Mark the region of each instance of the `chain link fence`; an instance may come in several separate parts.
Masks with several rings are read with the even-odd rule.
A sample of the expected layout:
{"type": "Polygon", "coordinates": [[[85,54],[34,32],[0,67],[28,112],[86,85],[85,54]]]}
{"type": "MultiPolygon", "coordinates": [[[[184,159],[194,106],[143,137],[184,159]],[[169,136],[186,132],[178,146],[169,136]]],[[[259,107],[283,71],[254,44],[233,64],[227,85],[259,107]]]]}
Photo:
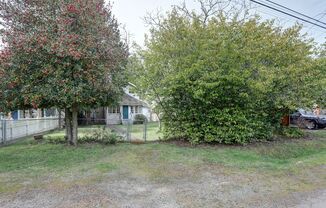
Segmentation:
{"type": "Polygon", "coordinates": [[[159,122],[149,122],[142,120],[126,120],[122,123],[124,124],[110,125],[108,126],[109,128],[121,136],[125,141],[132,142],[136,142],[141,141],[145,142],[156,141],[162,139],[162,134],[160,130],[160,127],[159,122]]]}
{"type": "MultiPolygon", "coordinates": [[[[159,122],[149,122],[142,120],[124,120],[121,124],[111,125],[106,125],[106,119],[90,119],[92,120],[78,119],[79,129],[79,136],[81,137],[92,132],[97,129],[103,128],[108,129],[118,135],[123,141],[128,142],[144,142],[157,141],[162,139],[162,134],[160,130],[159,122]]],[[[66,130],[62,129],[59,130],[59,126],[64,127],[64,120],[59,121],[59,118],[42,118],[40,119],[33,119],[11,120],[0,120],[0,144],[12,143],[21,139],[32,136],[40,134],[47,134],[47,132],[52,131],[51,135],[57,136],[64,136],[66,130]]]]}

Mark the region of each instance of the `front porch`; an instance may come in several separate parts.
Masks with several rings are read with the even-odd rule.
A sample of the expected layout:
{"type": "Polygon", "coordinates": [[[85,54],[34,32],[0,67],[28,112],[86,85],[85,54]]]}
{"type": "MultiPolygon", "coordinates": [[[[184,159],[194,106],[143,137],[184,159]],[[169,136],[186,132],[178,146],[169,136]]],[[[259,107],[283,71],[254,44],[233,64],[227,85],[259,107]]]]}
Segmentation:
{"type": "Polygon", "coordinates": [[[124,105],[117,107],[113,107],[107,108],[106,124],[108,125],[121,124],[126,124],[131,120],[133,119],[136,114],[141,114],[142,112],[142,106],[136,105],[124,105]]]}

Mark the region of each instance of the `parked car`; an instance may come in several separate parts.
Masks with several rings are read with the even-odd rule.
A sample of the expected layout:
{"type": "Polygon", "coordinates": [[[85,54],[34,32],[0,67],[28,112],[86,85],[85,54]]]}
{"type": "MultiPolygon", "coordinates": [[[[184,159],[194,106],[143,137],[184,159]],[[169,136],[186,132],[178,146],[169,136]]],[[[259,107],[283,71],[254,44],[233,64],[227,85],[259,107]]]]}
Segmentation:
{"type": "Polygon", "coordinates": [[[312,113],[312,112],[304,110],[305,109],[299,109],[294,113],[290,115],[291,124],[297,125],[297,126],[301,128],[312,129],[321,129],[326,128],[326,115],[321,115],[317,116],[312,113]]]}

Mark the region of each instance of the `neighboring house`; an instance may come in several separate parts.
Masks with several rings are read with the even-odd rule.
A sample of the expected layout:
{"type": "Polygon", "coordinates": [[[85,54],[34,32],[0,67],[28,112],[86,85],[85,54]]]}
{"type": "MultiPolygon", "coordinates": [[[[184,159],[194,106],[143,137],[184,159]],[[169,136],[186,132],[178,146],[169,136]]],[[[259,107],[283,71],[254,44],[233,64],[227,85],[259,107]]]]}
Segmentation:
{"type": "Polygon", "coordinates": [[[88,111],[81,112],[79,116],[79,124],[108,124],[106,125],[114,124],[118,124],[125,123],[129,121],[134,119],[135,115],[140,114],[145,115],[148,120],[152,122],[152,115],[151,110],[148,104],[140,99],[136,94],[131,91],[136,88],[133,84],[129,83],[129,84],[124,90],[124,94],[121,101],[120,101],[118,106],[114,107],[102,107],[88,111]]]}
{"type": "Polygon", "coordinates": [[[14,120],[30,119],[35,118],[42,118],[57,117],[58,115],[58,111],[55,109],[30,109],[28,110],[19,110],[13,111],[7,114],[2,114],[1,118],[3,119],[14,120]]]}
{"type": "Polygon", "coordinates": [[[18,139],[37,134],[43,133],[48,131],[57,129],[59,127],[60,123],[58,119],[58,111],[55,109],[31,109],[27,110],[19,110],[13,111],[9,113],[3,114],[5,113],[0,113],[0,144],[3,143],[14,141],[18,139]]]}
{"type": "Polygon", "coordinates": [[[147,104],[136,97],[131,95],[126,92],[125,93],[122,100],[117,107],[113,107],[107,108],[106,117],[106,124],[116,124],[125,123],[129,120],[133,120],[135,115],[140,114],[142,114],[146,116],[149,121],[150,119],[150,110],[147,104]]]}

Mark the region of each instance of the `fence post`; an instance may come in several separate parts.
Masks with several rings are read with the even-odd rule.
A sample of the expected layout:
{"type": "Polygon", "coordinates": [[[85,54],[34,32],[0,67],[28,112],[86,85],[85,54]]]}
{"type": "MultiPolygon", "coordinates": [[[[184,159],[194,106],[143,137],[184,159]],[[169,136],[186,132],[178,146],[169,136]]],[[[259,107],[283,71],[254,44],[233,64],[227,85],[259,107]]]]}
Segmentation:
{"type": "Polygon", "coordinates": [[[129,119],[128,122],[128,140],[131,141],[132,140],[131,136],[132,132],[132,126],[133,124],[131,119],[129,119]]]}
{"type": "Polygon", "coordinates": [[[6,144],[6,120],[2,120],[2,139],[3,137],[2,142],[4,144],[6,144]]]}
{"type": "Polygon", "coordinates": [[[27,137],[28,135],[28,122],[29,121],[25,120],[25,131],[27,137]]]}
{"type": "Polygon", "coordinates": [[[11,123],[10,128],[10,139],[13,140],[13,123],[11,123]]]}
{"type": "Polygon", "coordinates": [[[3,126],[4,128],[4,123],[2,119],[0,119],[1,125],[1,139],[0,144],[3,144],[4,142],[4,130],[3,126]]]}
{"type": "Polygon", "coordinates": [[[146,143],[147,137],[147,119],[145,119],[144,124],[144,140],[146,143]]]}
{"type": "Polygon", "coordinates": [[[129,135],[130,129],[129,131],[130,126],[129,121],[128,119],[126,122],[127,126],[126,127],[126,134],[127,140],[128,142],[130,138],[129,135]]]}

